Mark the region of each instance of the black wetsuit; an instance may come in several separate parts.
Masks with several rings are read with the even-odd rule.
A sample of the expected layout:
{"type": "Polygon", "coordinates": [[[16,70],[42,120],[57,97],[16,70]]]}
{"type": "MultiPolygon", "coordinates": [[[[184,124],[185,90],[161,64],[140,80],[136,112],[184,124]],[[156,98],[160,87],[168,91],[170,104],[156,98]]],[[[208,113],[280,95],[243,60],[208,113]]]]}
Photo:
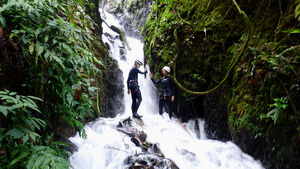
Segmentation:
{"type": "Polygon", "coordinates": [[[142,100],[141,93],[139,89],[138,80],[138,73],[142,74],[146,74],[147,73],[147,69],[145,72],[141,72],[138,68],[134,67],[130,70],[129,75],[127,81],[127,87],[131,92],[132,102],[132,106],[131,106],[133,117],[138,117],[137,112],[139,107],[142,100]]]}
{"type": "Polygon", "coordinates": [[[174,97],[174,82],[173,78],[172,78],[168,76],[165,76],[155,81],[152,77],[151,80],[156,84],[161,84],[161,90],[159,98],[159,114],[162,115],[162,110],[165,104],[166,106],[166,110],[169,115],[170,118],[172,118],[172,103],[171,99],[173,95],[174,97]]]}

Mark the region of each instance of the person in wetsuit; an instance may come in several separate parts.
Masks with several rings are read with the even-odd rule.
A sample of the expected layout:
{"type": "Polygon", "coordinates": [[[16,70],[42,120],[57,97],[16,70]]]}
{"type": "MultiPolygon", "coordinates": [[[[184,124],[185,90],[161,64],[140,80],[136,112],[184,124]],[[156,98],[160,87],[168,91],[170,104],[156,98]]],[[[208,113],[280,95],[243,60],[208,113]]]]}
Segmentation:
{"type": "Polygon", "coordinates": [[[137,113],[139,107],[142,100],[141,93],[139,89],[138,80],[138,73],[142,74],[146,74],[147,72],[147,70],[144,71],[146,72],[141,72],[139,69],[142,64],[142,62],[138,60],[135,60],[134,65],[134,67],[130,70],[129,75],[127,81],[128,94],[132,93],[131,94],[132,100],[131,110],[132,108],[132,114],[134,118],[139,118],[143,117],[139,115],[137,113]]]}
{"type": "Polygon", "coordinates": [[[149,75],[151,79],[154,84],[161,84],[161,89],[159,97],[159,114],[162,115],[162,110],[164,106],[166,110],[169,115],[170,119],[172,118],[172,101],[173,103],[175,99],[174,92],[174,82],[173,78],[170,77],[170,69],[168,66],[164,66],[162,70],[163,77],[157,80],[154,80],[151,73],[149,73],[149,75]]]}

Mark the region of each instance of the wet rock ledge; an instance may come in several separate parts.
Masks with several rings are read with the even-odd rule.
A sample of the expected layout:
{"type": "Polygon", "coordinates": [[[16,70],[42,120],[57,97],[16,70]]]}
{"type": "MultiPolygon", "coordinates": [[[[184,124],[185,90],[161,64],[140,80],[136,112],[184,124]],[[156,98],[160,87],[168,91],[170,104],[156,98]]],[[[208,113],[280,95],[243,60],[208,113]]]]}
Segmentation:
{"type": "MultiPolygon", "coordinates": [[[[126,158],[124,162],[127,166],[128,165],[127,169],[179,169],[177,165],[171,160],[167,158],[166,159],[163,153],[162,153],[158,145],[158,144],[151,143],[146,140],[147,136],[145,132],[141,131],[134,127],[132,125],[133,120],[129,117],[128,118],[121,121],[119,123],[117,130],[131,137],[131,140],[136,146],[141,148],[142,152],[134,155],[132,155],[126,158]]],[[[139,125],[143,125],[143,121],[138,119],[134,119],[134,121],[138,123],[139,125]]]]}

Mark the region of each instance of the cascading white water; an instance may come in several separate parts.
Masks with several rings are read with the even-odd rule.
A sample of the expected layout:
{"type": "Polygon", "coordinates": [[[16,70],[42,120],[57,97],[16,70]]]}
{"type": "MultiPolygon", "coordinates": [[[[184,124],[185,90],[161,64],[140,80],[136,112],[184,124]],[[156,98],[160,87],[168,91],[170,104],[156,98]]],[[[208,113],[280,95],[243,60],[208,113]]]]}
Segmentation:
{"type": "MultiPolygon", "coordinates": [[[[195,129],[195,120],[192,120],[185,124],[186,129],[182,127],[180,123],[174,119],[170,120],[166,113],[162,116],[158,115],[158,101],[155,87],[148,76],[144,79],[144,75],[139,75],[139,84],[143,99],[140,106],[138,113],[143,116],[144,127],[133,122],[133,125],[147,134],[147,141],[154,143],[158,143],[161,150],[165,157],[174,161],[180,169],[198,169],[202,168],[209,169],[259,169],[263,168],[259,161],[255,161],[252,157],[242,152],[236,145],[231,142],[222,142],[214,140],[210,140],[206,138],[204,128],[204,121],[198,119],[199,131],[195,129]]],[[[76,169],[123,169],[127,167],[124,161],[127,157],[141,152],[141,149],[131,142],[130,137],[116,130],[118,124],[121,120],[131,116],[131,97],[127,94],[126,83],[129,72],[133,65],[135,59],[143,60],[143,43],[134,38],[127,38],[131,50],[127,49],[126,60],[121,60],[119,49],[123,45],[121,41],[110,37],[103,36],[104,42],[110,43],[111,51],[111,55],[118,61],[120,68],[123,72],[124,77],[125,95],[124,99],[125,107],[125,112],[120,113],[116,118],[100,118],[93,122],[85,126],[87,138],[83,139],[77,135],[69,139],[78,146],[78,151],[74,152],[70,159],[72,166],[76,169]]],[[[103,17],[109,25],[114,25],[120,27],[117,19],[104,11],[101,11],[103,17]]],[[[107,26],[103,24],[104,31],[116,38],[117,34],[110,30],[107,26]]]]}

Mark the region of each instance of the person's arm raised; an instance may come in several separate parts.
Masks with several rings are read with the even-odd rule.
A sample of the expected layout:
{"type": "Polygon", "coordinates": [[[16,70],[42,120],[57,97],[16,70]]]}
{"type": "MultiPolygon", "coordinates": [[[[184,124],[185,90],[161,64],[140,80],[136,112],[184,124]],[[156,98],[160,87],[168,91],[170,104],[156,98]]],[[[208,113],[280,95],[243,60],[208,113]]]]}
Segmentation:
{"type": "Polygon", "coordinates": [[[154,81],[153,76],[151,72],[150,71],[149,76],[154,84],[159,84],[161,81],[161,79],[155,80],[154,81]]]}

